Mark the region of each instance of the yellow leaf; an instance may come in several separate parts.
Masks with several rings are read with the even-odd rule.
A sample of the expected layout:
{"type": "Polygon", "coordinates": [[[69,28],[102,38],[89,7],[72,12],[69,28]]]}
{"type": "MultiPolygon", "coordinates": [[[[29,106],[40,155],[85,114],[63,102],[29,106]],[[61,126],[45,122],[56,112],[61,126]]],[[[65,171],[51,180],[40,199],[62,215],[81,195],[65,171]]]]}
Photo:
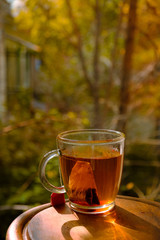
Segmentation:
{"type": "Polygon", "coordinates": [[[129,182],[126,186],[127,189],[129,190],[133,189],[134,185],[134,183],[133,182],[129,182]]]}

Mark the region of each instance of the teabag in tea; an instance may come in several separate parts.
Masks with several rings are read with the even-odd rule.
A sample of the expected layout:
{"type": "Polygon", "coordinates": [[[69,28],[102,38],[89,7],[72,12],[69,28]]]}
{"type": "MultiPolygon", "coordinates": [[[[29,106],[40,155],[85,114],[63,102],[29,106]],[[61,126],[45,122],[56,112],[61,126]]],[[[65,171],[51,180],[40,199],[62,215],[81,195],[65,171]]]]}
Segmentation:
{"type": "Polygon", "coordinates": [[[77,161],[73,168],[72,169],[69,179],[69,196],[70,200],[79,203],[77,202],[82,202],[86,203],[90,205],[95,204],[99,205],[100,204],[98,196],[97,189],[96,185],[92,168],[90,163],[88,162],[81,161],[77,161]]]}

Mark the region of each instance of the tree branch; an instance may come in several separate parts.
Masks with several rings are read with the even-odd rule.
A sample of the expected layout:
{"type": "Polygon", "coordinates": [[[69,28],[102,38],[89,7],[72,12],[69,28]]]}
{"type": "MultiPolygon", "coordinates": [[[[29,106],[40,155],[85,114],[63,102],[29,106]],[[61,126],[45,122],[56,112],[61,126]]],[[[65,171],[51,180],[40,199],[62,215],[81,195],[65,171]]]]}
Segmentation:
{"type": "Polygon", "coordinates": [[[107,95],[108,99],[109,99],[111,91],[112,85],[113,87],[114,80],[114,76],[116,68],[116,65],[117,61],[116,63],[118,52],[118,43],[119,37],[121,30],[122,26],[122,22],[124,15],[123,9],[126,2],[126,0],[123,0],[121,7],[120,5],[120,10],[118,22],[117,27],[115,33],[114,39],[114,43],[111,53],[111,65],[109,70],[108,85],[109,87],[107,91],[107,95]]]}
{"type": "Polygon", "coordinates": [[[74,15],[73,12],[71,5],[70,0],[65,0],[68,10],[69,19],[70,19],[73,29],[73,31],[77,39],[77,45],[79,57],[83,73],[85,79],[88,85],[91,92],[92,92],[92,83],[90,79],[86,65],[85,57],[84,56],[82,40],[80,30],[77,23],[74,15]]]}
{"type": "Polygon", "coordinates": [[[152,46],[154,51],[155,58],[155,62],[157,62],[159,58],[158,50],[158,46],[157,45],[153,39],[150,35],[150,33],[146,33],[146,32],[140,29],[139,28],[140,33],[144,35],[144,36],[149,42],[152,46]]]}
{"type": "Polygon", "coordinates": [[[129,12],[128,19],[127,35],[125,43],[125,53],[123,61],[122,70],[121,84],[120,95],[120,100],[119,111],[121,118],[122,119],[119,119],[117,128],[120,130],[125,132],[126,128],[127,118],[128,108],[130,100],[130,87],[132,64],[132,59],[134,47],[135,30],[136,26],[136,20],[137,0],[130,0],[129,12]]]}
{"type": "Polygon", "coordinates": [[[101,21],[101,17],[100,4],[99,0],[95,0],[94,12],[95,16],[95,30],[94,37],[95,35],[94,41],[93,60],[93,91],[94,109],[93,127],[98,128],[100,125],[101,127],[102,121],[100,111],[100,105],[99,88],[100,70],[100,64],[99,66],[100,58],[100,45],[101,21]]]}
{"type": "Polygon", "coordinates": [[[101,15],[99,3],[99,0],[96,0],[95,9],[95,40],[94,47],[93,64],[93,74],[96,87],[98,87],[99,75],[99,66],[100,50],[100,34],[101,28],[100,30],[101,26],[101,15]]]}
{"type": "MultiPolygon", "coordinates": [[[[27,120],[26,120],[19,122],[14,125],[9,125],[5,127],[2,128],[0,132],[0,135],[3,135],[8,133],[14,130],[21,128],[26,127],[39,122],[41,120],[33,119],[29,119],[27,120]]],[[[56,118],[53,116],[44,116],[43,119],[44,122],[46,118],[47,119],[48,119],[52,121],[56,121],[56,118]]]]}

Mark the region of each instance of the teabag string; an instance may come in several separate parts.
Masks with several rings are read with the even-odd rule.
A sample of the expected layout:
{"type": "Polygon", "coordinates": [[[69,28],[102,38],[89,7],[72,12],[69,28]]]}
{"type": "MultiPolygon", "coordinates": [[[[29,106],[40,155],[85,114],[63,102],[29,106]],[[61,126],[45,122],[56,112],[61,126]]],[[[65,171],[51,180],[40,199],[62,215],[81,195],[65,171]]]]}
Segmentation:
{"type": "Polygon", "coordinates": [[[72,201],[81,202],[86,203],[90,205],[94,204],[98,205],[100,204],[98,196],[97,189],[96,185],[92,168],[90,163],[88,162],[81,161],[77,161],[73,168],[72,169],[69,179],[69,199],[72,201]]]}

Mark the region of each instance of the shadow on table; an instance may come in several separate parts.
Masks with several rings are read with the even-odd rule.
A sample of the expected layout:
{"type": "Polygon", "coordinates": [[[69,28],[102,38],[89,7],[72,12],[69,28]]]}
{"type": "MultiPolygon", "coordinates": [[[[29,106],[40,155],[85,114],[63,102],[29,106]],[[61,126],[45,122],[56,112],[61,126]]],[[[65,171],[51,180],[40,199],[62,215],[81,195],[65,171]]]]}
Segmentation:
{"type": "MultiPolygon", "coordinates": [[[[160,229],[156,226],[146,220],[141,218],[130,212],[120,207],[116,206],[110,215],[106,216],[105,214],[99,215],[87,215],[83,214],[75,213],[77,220],[68,221],[62,226],[61,230],[63,235],[65,239],[70,240],[75,239],[76,236],[79,235],[81,239],[87,240],[88,239],[93,239],[128,240],[137,239],[144,240],[142,239],[149,240],[160,240],[160,229]]],[[[72,213],[69,207],[67,206],[64,212],[64,207],[60,212],[64,214],[72,213]]]]}

